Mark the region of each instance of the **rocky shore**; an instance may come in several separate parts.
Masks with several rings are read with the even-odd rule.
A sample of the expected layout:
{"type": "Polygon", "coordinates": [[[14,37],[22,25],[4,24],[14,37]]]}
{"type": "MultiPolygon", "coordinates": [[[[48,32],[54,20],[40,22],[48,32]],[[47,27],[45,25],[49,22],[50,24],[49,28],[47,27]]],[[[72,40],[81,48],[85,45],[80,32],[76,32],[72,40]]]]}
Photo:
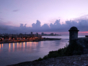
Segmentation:
{"type": "Polygon", "coordinates": [[[10,66],[88,66],[88,54],[85,54],[81,55],[77,55],[69,56],[59,57],[46,59],[41,61],[37,61],[25,62],[17,64],[11,65],[7,65],[10,66]]]}

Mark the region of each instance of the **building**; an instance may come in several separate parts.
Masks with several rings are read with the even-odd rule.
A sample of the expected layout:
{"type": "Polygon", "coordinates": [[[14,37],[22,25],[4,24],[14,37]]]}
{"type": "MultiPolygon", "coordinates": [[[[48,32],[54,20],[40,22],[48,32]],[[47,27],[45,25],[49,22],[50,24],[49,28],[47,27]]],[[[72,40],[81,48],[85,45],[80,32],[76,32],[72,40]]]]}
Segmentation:
{"type": "Polygon", "coordinates": [[[86,37],[78,38],[78,33],[79,29],[78,31],[77,27],[74,27],[74,26],[70,28],[69,33],[69,44],[75,43],[73,44],[78,44],[83,47],[83,51],[85,53],[83,54],[88,53],[88,37],[86,37]]]}
{"type": "Polygon", "coordinates": [[[69,33],[69,44],[71,44],[71,41],[78,38],[78,32],[79,30],[75,27],[74,26],[70,28],[69,33]]]}

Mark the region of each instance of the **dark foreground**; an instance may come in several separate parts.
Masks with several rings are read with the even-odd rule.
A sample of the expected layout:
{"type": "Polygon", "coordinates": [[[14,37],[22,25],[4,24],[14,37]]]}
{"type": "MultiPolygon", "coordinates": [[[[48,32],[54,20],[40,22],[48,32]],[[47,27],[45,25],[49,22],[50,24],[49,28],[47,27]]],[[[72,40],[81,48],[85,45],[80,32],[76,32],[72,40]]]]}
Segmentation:
{"type": "Polygon", "coordinates": [[[85,55],[81,55],[67,56],[61,57],[51,58],[40,61],[26,62],[21,63],[13,65],[7,65],[10,66],[88,66],[88,54],[83,54],[85,55]]]}

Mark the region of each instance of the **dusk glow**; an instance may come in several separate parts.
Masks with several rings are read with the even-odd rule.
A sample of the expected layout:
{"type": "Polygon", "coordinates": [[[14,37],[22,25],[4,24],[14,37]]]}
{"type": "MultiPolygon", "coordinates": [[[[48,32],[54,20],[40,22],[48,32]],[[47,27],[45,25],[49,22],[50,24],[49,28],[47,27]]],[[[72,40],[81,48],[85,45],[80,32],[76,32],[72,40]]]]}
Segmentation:
{"type": "Polygon", "coordinates": [[[16,63],[16,66],[57,66],[66,66],[68,63],[68,66],[86,66],[84,65],[88,66],[88,25],[88,0],[0,0],[0,66],[15,66],[16,63]]]}
{"type": "Polygon", "coordinates": [[[72,20],[77,18],[81,18],[79,17],[84,16],[88,14],[88,7],[87,9],[88,3],[87,4],[88,0],[75,0],[77,1],[71,0],[72,1],[68,0],[52,0],[54,1],[48,0],[32,0],[34,1],[30,0],[0,0],[0,23],[2,23],[6,25],[16,26],[20,26],[21,22],[23,24],[27,24],[27,27],[32,26],[32,24],[36,22],[36,20],[39,20],[41,22],[41,26],[42,25],[46,23],[47,24],[54,23],[55,21],[60,19],[61,20],[60,23],[65,22],[67,20],[72,20]]]}
{"type": "Polygon", "coordinates": [[[87,9],[88,3],[87,5],[88,0],[75,0],[77,1],[71,0],[72,1],[68,0],[52,0],[54,1],[48,0],[36,0],[38,1],[34,0],[33,1],[31,0],[24,0],[26,1],[22,0],[0,0],[0,33],[30,33],[31,31],[36,32],[66,32],[70,27],[75,26],[79,28],[81,32],[82,31],[88,31],[86,26],[88,26],[88,7],[87,9]],[[82,29],[80,28],[83,27],[82,29]]]}

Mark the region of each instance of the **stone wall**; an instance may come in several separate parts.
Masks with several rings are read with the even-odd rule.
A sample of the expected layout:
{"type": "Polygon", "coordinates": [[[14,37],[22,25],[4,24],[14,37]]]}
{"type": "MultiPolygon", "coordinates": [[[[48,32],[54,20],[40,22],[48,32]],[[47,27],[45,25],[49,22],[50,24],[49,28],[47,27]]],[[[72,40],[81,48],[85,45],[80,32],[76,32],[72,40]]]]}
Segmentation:
{"type": "Polygon", "coordinates": [[[76,43],[82,46],[83,48],[83,52],[84,54],[88,53],[88,38],[84,37],[85,38],[81,38],[75,39],[76,43]]]}

